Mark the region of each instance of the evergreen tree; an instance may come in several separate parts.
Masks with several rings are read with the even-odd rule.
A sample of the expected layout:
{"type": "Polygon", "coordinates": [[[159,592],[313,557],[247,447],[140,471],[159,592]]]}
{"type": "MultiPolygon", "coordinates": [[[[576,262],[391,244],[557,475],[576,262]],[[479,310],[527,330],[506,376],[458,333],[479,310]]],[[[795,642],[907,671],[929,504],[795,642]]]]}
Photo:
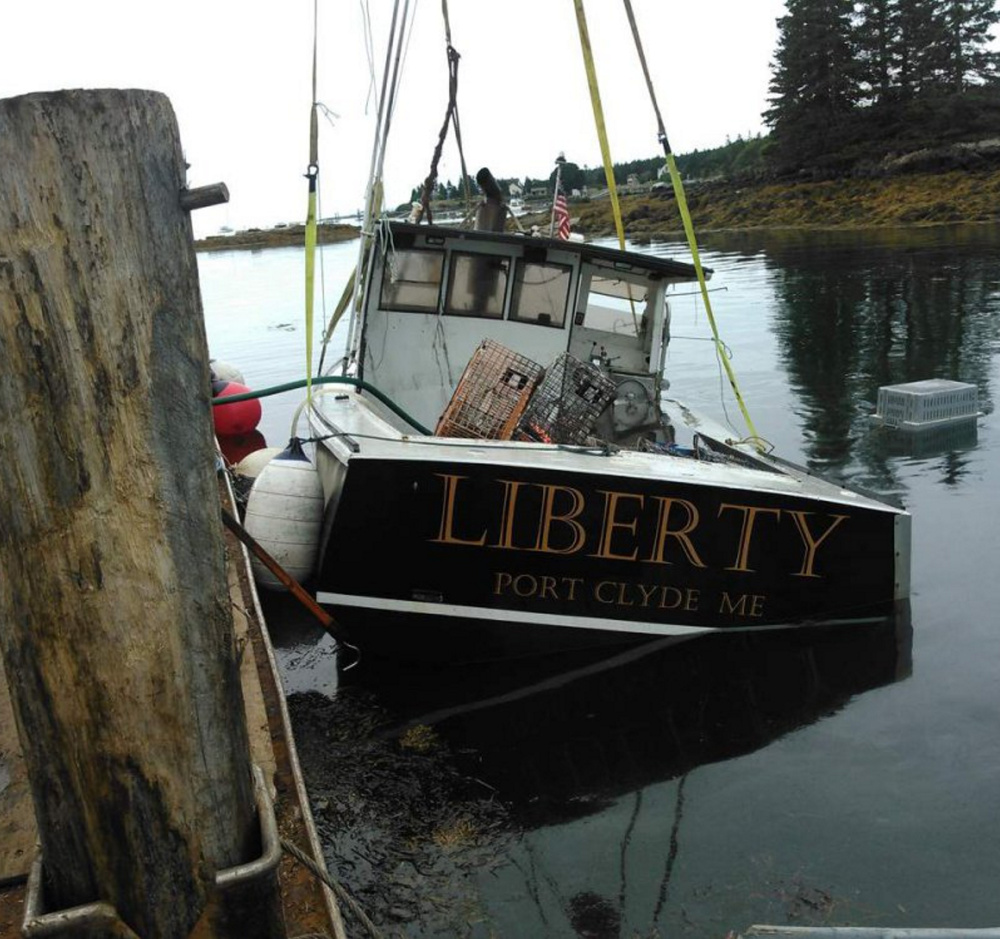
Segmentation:
{"type": "Polygon", "coordinates": [[[859,0],[855,33],[856,58],[861,76],[861,85],[865,99],[875,103],[885,103],[892,97],[895,68],[895,43],[898,0],[859,0]]]}
{"type": "Polygon", "coordinates": [[[934,87],[936,83],[937,64],[943,33],[939,16],[940,0],[894,0],[895,10],[895,34],[892,50],[896,71],[896,86],[899,98],[908,99],[918,96],[934,87]]]}
{"type": "Polygon", "coordinates": [[[854,58],[853,0],[788,0],[786,15],[778,19],[779,36],[769,89],[771,106],[763,116],[774,131],[775,149],[786,162],[794,163],[811,158],[833,143],[838,125],[849,115],[860,96],[857,65],[854,58]]]}
{"type": "MultiPolygon", "coordinates": [[[[561,187],[564,193],[570,193],[575,189],[582,189],[585,184],[585,180],[584,173],[576,163],[570,162],[564,162],[560,175],[561,187]]],[[[550,188],[554,186],[555,182],[556,170],[553,170],[549,177],[549,182],[550,188]]]]}
{"type": "Polygon", "coordinates": [[[944,0],[939,6],[940,42],[935,59],[939,79],[950,92],[961,93],[971,85],[986,83],[996,77],[997,55],[986,48],[991,36],[991,30],[1000,20],[1000,12],[995,7],[994,0],[944,0]]]}

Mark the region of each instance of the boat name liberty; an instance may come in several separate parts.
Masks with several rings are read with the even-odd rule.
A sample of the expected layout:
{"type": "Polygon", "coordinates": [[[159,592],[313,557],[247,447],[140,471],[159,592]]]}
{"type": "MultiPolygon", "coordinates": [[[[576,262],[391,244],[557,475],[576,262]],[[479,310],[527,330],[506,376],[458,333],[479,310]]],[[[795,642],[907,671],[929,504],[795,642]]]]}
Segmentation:
{"type": "MultiPolygon", "coordinates": [[[[822,514],[791,508],[740,502],[719,502],[714,519],[730,521],[729,526],[713,525],[693,501],[677,496],[597,489],[588,495],[574,486],[509,479],[495,479],[498,497],[493,507],[483,507],[480,501],[462,497],[462,482],[470,477],[457,474],[437,473],[442,482],[440,520],[437,532],[429,541],[439,544],[567,556],[581,554],[595,559],[669,565],[679,562],[694,568],[708,569],[713,552],[730,561],[719,565],[729,572],[754,573],[755,558],[760,556],[764,539],[798,539],[797,562],[786,574],[803,578],[822,578],[816,563],[821,550],[850,516],[836,513],[822,514]],[[719,546],[720,537],[729,541],[719,546]]],[[[692,608],[690,598],[674,605],[692,608]]]]}

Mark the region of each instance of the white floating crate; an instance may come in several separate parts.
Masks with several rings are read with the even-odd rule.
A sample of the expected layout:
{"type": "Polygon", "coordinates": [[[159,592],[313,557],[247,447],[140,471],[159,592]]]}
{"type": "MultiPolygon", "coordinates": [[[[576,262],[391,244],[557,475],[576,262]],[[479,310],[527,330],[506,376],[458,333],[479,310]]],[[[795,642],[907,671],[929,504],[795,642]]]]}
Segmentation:
{"type": "Polygon", "coordinates": [[[919,430],[924,428],[937,427],[954,422],[974,420],[979,416],[977,385],[942,379],[929,379],[920,381],[880,387],[878,392],[877,409],[873,419],[885,426],[905,430],[919,430]]]}

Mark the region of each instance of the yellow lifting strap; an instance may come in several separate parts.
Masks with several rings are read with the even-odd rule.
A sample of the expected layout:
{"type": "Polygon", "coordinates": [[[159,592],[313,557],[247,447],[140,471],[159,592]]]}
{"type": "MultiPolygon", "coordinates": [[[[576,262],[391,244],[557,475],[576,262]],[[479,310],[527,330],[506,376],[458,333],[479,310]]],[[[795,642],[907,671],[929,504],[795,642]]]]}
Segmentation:
{"type": "MultiPolygon", "coordinates": [[[[623,223],[614,174],[603,111],[584,8],[582,0],[574,0],[579,35],[597,131],[619,245],[621,249],[625,250],[625,240],[623,223]]],[[[632,313],[633,324],[638,334],[639,328],[634,304],[629,287],[629,300],[632,313]]]]}
{"type": "Polygon", "coordinates": [[[624,0],[625,8],[654,111],[657,119],[659,140],[663,146],[670,178],[698,279],[701,294],[714,339],[717,357],[722,364],[755,446],[763,450],[763,443],[756,430],[740,390],[733,370],[720,338],[709,295],[691,218],[687,204],[683,184],[670,147],[652,83],[632,7],[631,0],[624,0]]]}
{"type": "Polygon", "coordinates": [[[317,84],[318,6],[318,0],[314,0],[314,32],[312,74],[312,103],[310,113],[309,165],[306,176],[308,183],[308,198],[305,231],[305,318],[306,348],[306,382],[307,400],[311,400],[314,309],[315,260],[317,240],[317,182],[319,169],[318,162],[318,117],[317,84]]]}

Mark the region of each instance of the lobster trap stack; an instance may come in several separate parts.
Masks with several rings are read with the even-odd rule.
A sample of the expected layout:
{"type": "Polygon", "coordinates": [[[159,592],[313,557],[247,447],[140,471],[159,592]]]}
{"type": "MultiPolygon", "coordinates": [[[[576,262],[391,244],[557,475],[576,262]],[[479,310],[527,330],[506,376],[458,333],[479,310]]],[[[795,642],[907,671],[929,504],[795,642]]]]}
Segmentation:
{"type": "Polygon", "coordinates": [[[585,443],[598,417],[614,397],[616,387],[614,382],[597,367],[583,362],[567,353],[561,353],[545,372],[544,377],[525,408],[514,432],[514,439],[528,441],[577,445],[585,443]]]}
{"type": "Polygon", "coordinates": [[[542,368],[538,364],[492,340],[483,341],[470,359],[452,397],[435,430],[435,436],[506,440],[511,438],[542,374],[542,368]]]}

